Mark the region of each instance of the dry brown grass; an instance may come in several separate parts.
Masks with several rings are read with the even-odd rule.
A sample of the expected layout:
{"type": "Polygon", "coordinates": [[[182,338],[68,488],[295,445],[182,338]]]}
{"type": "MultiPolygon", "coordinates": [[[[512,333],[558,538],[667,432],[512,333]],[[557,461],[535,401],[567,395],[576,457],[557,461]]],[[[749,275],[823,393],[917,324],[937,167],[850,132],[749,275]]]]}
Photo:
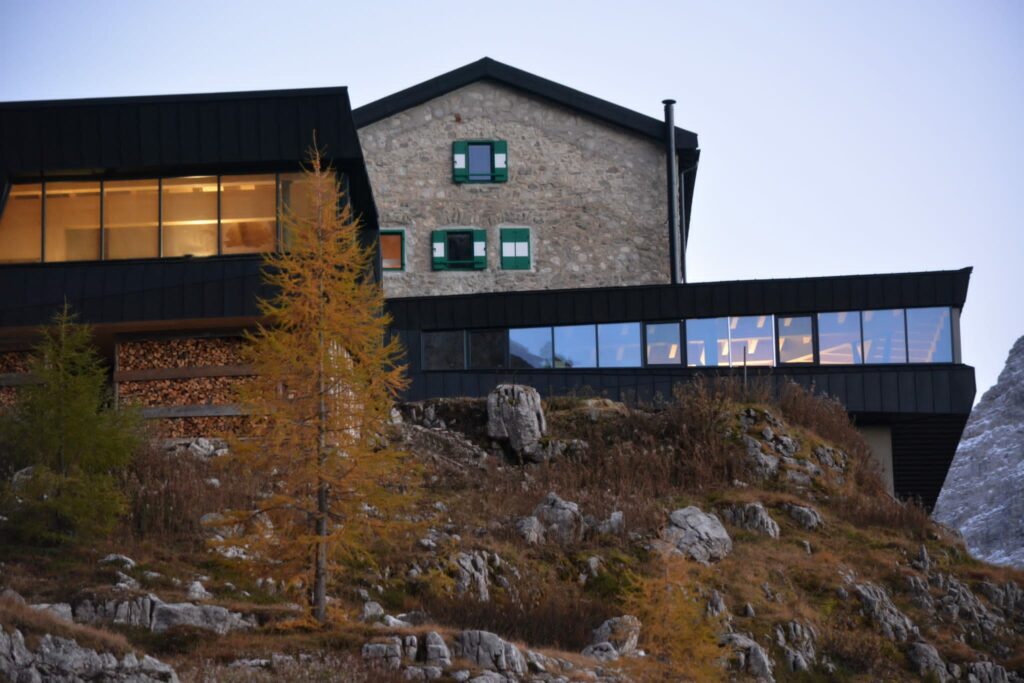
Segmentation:
{"type": "Polygon", "coordinates": [[[46,612],[37,610],[4,596],[0,601],[0,625],[6,626],[9,630],[15,628],[19,629],[29,642],[46,634],[75,640],[79,645],[101,651],[111,652],[120,656],[131,650],[128,641],[122,635],[89,626],[71,623],[46,612]]]}

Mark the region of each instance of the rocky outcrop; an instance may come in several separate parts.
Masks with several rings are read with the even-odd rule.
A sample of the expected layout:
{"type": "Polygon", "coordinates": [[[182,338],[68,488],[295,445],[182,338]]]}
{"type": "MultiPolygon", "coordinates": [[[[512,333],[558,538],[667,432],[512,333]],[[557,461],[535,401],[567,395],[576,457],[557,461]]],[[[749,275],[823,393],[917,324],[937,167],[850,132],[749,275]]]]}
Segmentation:
{"type": "Polygon", "coordinates": [[[545,532],[544,527],[538,518],[534,516],[520,518],[516,523],[516,530],[520,537],[529,545],[536,545],[544,543],[545,539],[545,532]]]}
{"type": "Polygon", "coordinates": [[[816,648],[817,632],[811,624],[793,620],[784,624],[776,625],[774,631],[776,643],[782,650],[787,667],[791,672],[808,671],[816,662],[816,648]]]}
{"type": "MultiPolygon", "coordinates": [[[[592,648],[605,644],[611,646],[616,654],[616,658],[620,655],[633,655],[636,651],[641,629],[641,621],[632,615],[621,615],[623,616],[608,619],[593,631],[592,648]]],[[[583,654],[587,654],[586,649],[583,654]]]]}
{"type": "Polygon", "coordinates": [[[809,530],[814,530],[823,526],[824,522],[819,512],[814,507],[796,505],[790,504],[786,504],[781,507],[787,511],[791,518],[799,524],[802,528],[809,530]]]}
{"type": "Polygon", "coordinates": [[[240,613],[230,611],[223,607],[215,605],[197,605],[189,603],[177,603],[173,604],[161,603],[153,609],[150,629],[158,634],[176,626],[188,626],[211,631],[219,635],[223,635],[233,630],[243,630],[251,628],[255,624],[244,619],[240,613]]]}
{"type": "Polygon", "coordinates": [[[524,461],[541,462],[544,458],[544,451],[541,441],[547,431],[547,427],[540,395],[533,387],[514,384],[501,384],[491,391],[487,398],[487,435],[507,448],[511,454],[524,461]]]}
{"type": "Polygon", "coordinates": [[[671,523],[661,530],[661,539],[669,544],[674,552],[680,553],[704,564],[720,560],[732,551],[732,541],[722,524],[715,515],[704,513],[695,505],[672,512],[669,517],[671,523]]]}
{"type": "Polygon", "coordinates": [[[112,654],[80,646],[76,641],[47,634],[40,638],[34,650],[28,649],[23,634],[18,630],[8,633],[0,627],[0,673],[9,680],[21,683],[41,683],[45,681],[102,681],[109,683],[177,683],[178,677],[171,667],[147,655],[140,660],[134,653],[128,653],[119,659],[112,654]]]}
{"type": "Polygon", "coordinates": [[[760,502],[756,502],[743,505],[730,506],[720,509],[719,513],[726,522],[739,528],[752,531],[773,538],[779,538],[780,529],[778,525],[760,502]]]}
{"type": "Polygon", "coordinates": [[[75,603],[73,615],[74,621],[79,623],[94,624],[110,623],[145,628],[151,628],[153,612],[157,606],[163,603],[158,597],[152,594],[120,599],[84,598],[75,603]]]}
{"type": "Polygon", "coordinates": [[[459,595],[474,594],[482,602],[490,601],[489,583],[490,585],[487,557],[486,553],[476,551],[474,552],[460,552],[453,558],[456,569],[456,591],[459,595]]]}
{"type": "Polygon", "coordinates": [[[973,555],[988,562],[1024,568],[1024,496],[1019,495],[1024,488],[1024,337],[1020,337],[1011,349],[1006,364],[995,385],[987,391],[972,412],[933,512],[935,519],[960,531],[973,555]]]}
{"type": "Polygon", "coordinates": [[[474,630],[467,630],[456,635],[453,651],[454,656],[465,658],[480,668],[504,674],[510,674],[518,676],[527,673],[527,664],[522,652],[514,645],[494,634],[486,631],[474,630]]]}
{"type": "Polygon", "coordinates": [[[556,494],[552,492],[547,495],[544,501],[534,509],[533,515],[543,526],[547,538],[561,545],[568,545],[577,542],[582,539],[584,528],[584,519],[576,503],[563,500],[556,494]]]}
{"type": "Polygon", "coordinates": [[[722,636],[720,643],[733,649],[735,668],[749,674],[760,682],[774,683],[773,665],[766,651],[749,635],[740,633],[729,633],[722,636]]]}
{"type": "Polygon", "coordinates": [[[924,681],[929,678],[940,683],[944,683],[954,679],[935,647],[926,642],[920,641],[911,644],[908,648],[906,654],[913,667],[924,681]]]}
{"type": "Polygon", "coordinates": [[[853,592],[860,600],[865,614],[885,637],[898,642],[905,642],[918,633],[918,629],[911,620],[894,605],[885,589],[871,582],[853,585],[853,592]]]}

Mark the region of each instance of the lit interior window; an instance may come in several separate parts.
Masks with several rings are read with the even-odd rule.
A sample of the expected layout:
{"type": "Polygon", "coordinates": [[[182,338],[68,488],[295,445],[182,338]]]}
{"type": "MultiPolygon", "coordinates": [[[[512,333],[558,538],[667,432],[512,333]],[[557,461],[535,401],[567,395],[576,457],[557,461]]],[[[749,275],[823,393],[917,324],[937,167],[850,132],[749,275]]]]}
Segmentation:
{"type": "Polygon", "coordinates": [[[221,246],[223,254],[256,253],[273,251],[276,243],[277,217],[276,177],[272,174],[258,175],[223,176],[221,180],[221,246]]]}
{"type": "Polygon", "coordinates": [[[216,176],[170,178],[163,180],[162,188],[163,255],[168,257],[189,256],[208,256],[217,254],[218,182],[216,176]]]}
{"type": "Polygon", "coordinates": [[[100,259],[100,185],[99,181],[85,182],[47,182],[45,188],[45,260],[49,262],[96,260],[100,259]]]}
{"type": "Polygon", "coordinates": [[[159,256],[159,181],[155,179],[140,180],[106,181],[103,188],[104,214],[104,259],[151,258],[159,256]]]}
{"type": "Polygon", "coordinates": [[[383,270],[404,270],[403,246],[404,236],[402,232],[381,232],[380,237],[380,244],[382,264],[383,270]]]}
{"type": "Polygon", "coordinates": [[[41,259],[42,234],[42,184],[18,184],[12,186],[0,219],[0,263],[14,263],[37,262],[41,259]]]}

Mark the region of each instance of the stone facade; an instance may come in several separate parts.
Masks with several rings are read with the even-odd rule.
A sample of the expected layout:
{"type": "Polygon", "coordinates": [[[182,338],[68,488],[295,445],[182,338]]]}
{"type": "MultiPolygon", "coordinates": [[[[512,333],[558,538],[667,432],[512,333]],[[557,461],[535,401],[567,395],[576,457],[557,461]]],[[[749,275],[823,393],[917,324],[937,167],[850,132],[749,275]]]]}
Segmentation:
{"type": "Polygon", "coordinates": [[[362,128],[359,133],[383,229],[405,229],[406,270],[385,272],[385,290],[388,297],[666,283],[670,281],[664,150],[660,142],[495,83],[479,81],[362,128]],[[509,181],[501,184],[455,184],[452,180],[452,142],[461,139],[500,139],[508,141],[509,181]],[[488,268],[475,271],[433,271],[431,265],[431,230],[458,227],[487,229],[488,268]],[[528,227],[531,240],[531,270],[501,270],[500,231],[501,227],[528,227]]]}

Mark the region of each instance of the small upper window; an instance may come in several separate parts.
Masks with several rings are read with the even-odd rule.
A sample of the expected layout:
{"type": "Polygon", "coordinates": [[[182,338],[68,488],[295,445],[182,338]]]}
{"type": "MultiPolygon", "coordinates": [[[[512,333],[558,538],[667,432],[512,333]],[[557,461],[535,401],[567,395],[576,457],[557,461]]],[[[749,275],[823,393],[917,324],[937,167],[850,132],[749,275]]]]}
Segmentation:
{"type": "Polygon", "coordinates": [[[451,229],[432,231],[432,270],[477,270],[486,268],[487,264],[486,245],[486,231],[479,229],[451,229]]]}
{"type": "Polygon", "coordinates": [[[508,178],[507,158],[508,160],[507,142],[502,140],[463,140],[453,142],[452,166],[454,183],[489,183],[506,182],[508,178]]]}
{"type": "Polygon", "coordinates": [[[404,270],[405,263],[404,256],[404,232],[400,230],[394,230],[390,231],[381,231],[380,236],[380,244],[382,269],[386,271],[400,271],[404,270]]]}

